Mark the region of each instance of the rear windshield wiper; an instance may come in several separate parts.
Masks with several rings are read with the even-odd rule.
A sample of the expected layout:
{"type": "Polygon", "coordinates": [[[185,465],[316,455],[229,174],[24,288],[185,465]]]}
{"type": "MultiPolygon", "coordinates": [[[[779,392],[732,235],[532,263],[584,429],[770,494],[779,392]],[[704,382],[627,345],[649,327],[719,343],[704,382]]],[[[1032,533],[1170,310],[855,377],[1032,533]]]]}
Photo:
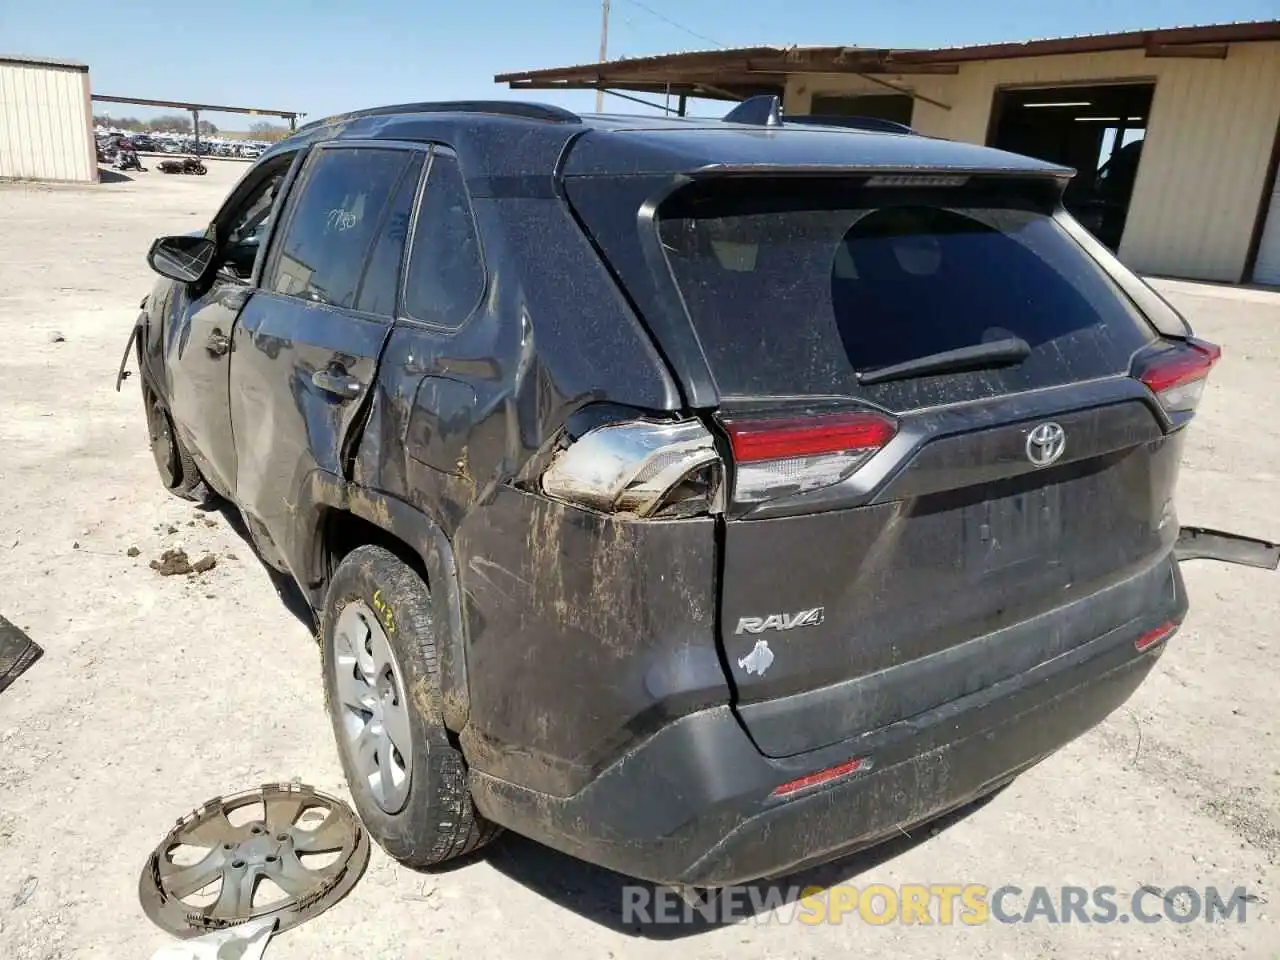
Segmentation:
{"type": "Polygon", "coordinates": [[[859,384],[870,385],[926,375],[986,369],[1017,364],[1029,356],[1031,348],[1023,338],[1013,337],[932,354],[899,363],[856,373],[859,384]]]}

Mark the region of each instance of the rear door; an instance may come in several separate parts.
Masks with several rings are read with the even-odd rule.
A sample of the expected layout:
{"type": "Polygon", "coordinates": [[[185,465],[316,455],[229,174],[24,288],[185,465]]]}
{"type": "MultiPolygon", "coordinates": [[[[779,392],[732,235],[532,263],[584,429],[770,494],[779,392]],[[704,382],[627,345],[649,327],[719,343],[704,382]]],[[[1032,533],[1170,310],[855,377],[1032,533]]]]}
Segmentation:
{"type": "Polygon", "coordinates": [[[1178,584],[1169,555],[1178,530],[1171,503],[1181,438],[1144,384],[1129,375],[1136,358],[1162,348],[1155,330],[1055,218],[1056,188],[1045,182],[939,176],[774,182],[739,179],[691,184],[660,207],[658,229],[670,269],[722,399],[715,418],[733,462],[724,537],[720,643],[737,691],[739,715],[765,754],[788,756],[881,728],[963,696],[1177,607],[1178,584]]]}
{"type": "Polygon", "coordinates": [[[375,144],[314,147],[291,194],[258,291],[244,310],[236,328],[230,380],[232,421],[238,465],[236,496],[261,546],[279,566],[297,564],[295,512],[300,494],[314,470],[343,477],[351,438],[375,378],[378,360],[392,325],[407,233],[426,153],[423,149],[375,144]]]}

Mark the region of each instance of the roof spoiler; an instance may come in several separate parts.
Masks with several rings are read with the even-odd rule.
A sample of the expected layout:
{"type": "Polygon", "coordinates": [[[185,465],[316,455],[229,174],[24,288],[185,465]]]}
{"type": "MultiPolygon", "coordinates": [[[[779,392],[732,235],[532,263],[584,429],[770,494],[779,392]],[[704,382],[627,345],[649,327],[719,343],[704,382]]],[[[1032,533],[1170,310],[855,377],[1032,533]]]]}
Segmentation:
{"type": "MultiPolygon", "coordinates": [[[[777,95],[759,95],[743,101],[722,118],[723,122],[737,123],[770,127],[783,125],[783,114],[781,100],[777,95]]],[[[797,115],[789,121],[803,124],[840,127],[870,131],[917,135],[917,131],[905,124],[876,117],[797,115]]]]}

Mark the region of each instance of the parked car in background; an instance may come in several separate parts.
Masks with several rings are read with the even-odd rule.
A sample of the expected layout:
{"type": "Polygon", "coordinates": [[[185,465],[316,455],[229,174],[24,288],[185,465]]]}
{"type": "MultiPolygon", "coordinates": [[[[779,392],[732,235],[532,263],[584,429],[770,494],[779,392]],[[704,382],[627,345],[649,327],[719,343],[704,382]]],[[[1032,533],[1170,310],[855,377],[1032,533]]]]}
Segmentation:
{"type": "Polygon", "coordinates": [[[233,190],[203,235],[159,238],[148,257],[160,277],[132,331],[152,448],[163,485],[184,499],[226,498],[242,516],[263,561],[293,577],[319,617],[327,705],[352,797],[369,831],[394,858],[421,868],[476,850],[503,826],[624,874],[696,888],[780,875],[889,838],[998,789],[1116,710],[1144,679],[1182,622],[1189,605],[1174,553],[1180,530],[1173,502],[1184,440],[1219,352],[1063,210],[1067,170],[1032,159],[909,133],[811,127],[748,102],[724,121],[580,116],[552,106],[497,102],[395,106],[320,121],[267,151],[233,190]]]}

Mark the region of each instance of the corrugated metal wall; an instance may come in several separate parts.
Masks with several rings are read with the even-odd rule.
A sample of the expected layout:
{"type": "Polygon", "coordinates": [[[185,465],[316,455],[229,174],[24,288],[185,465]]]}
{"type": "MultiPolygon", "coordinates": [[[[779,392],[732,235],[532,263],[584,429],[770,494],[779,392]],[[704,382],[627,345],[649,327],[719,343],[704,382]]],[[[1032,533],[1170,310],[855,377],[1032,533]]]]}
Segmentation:
{"type": "MultiPolygon", "coordinates": [[[[885,78],[951,106],[950,111],[917,100],[912,123],[924,134],[985,143],[995,94],[1000,87],[1153,79],[1156,86],[1147,137],[1120,252],[1123,261],[1142,272],[1235,283],[1242,279],[1280,116],[1280,43],[1232,44],[1226,59],[1147,58],[1142,51],[1057,56],[961,64],[958,75],[885,78]]],[[[883,88],[857,78],[793,77],[787,85],[787,112],[806,113],[812,93],[885,92],[883,88]]]]}
{"type": "Polygon", "coordinates": [[[1280,177],[1276,177],[1271,195],[1265,204],[1267,209],[1264,215],[1264,228],[1260,239],[1256,262],[1253,266],[1253,273],[1250,279],[1255,283],[1275,285],[1280,285],[1280,177]]]}
{"type": "Polygon", "coordinates": [[[98,176],[93,136],[87,72],[80,69],[39,64],[25,64],[0,60],[0,178],[13,178],[83,182],[97,182],[98,176]]]}

